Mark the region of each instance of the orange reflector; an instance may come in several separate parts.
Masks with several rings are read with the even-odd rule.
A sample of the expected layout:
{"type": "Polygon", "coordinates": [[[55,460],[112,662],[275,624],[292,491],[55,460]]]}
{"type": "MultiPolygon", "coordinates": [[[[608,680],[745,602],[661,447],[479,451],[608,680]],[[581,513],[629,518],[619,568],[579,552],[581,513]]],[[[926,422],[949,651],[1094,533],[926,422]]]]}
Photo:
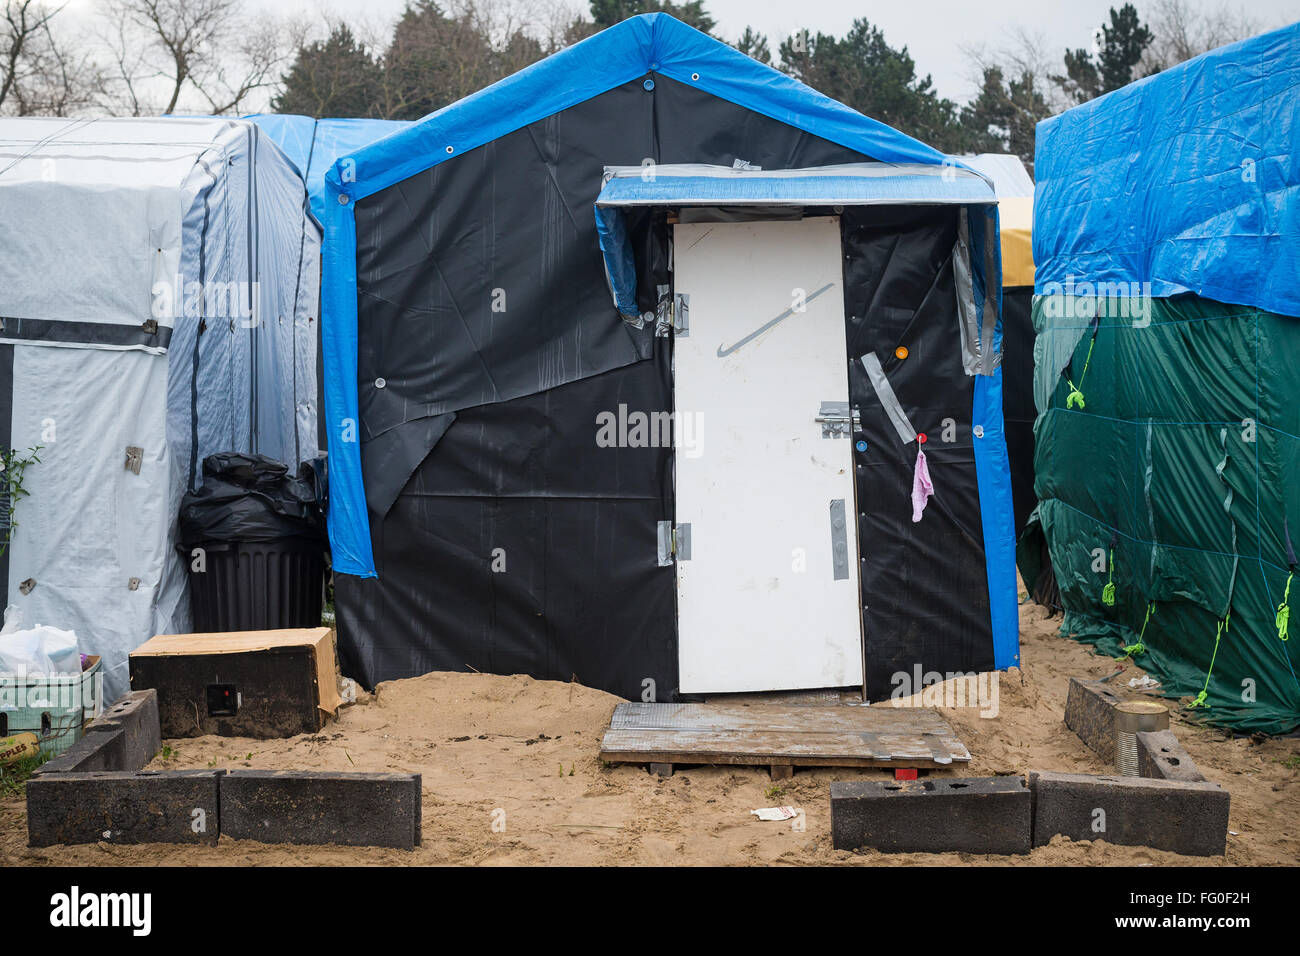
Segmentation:
{"type": "Polygon", "coordinates": [[[900,360],[905,360],[909,355],[909,351],[907,347],[903,346],[899,346],[895,351],[895,356],[900,360]]]}

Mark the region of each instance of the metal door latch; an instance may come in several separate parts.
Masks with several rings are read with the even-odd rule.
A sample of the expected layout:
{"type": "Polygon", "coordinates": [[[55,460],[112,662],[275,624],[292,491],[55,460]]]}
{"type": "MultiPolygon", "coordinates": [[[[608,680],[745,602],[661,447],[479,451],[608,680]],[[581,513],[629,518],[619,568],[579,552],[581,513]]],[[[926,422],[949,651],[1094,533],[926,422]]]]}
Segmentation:
{"type": "Polygon", "coordinates": [[[820,410],[815,419],[822,427],[822,438],[847,438],[851,436],[852,432],[857,430],[859,423],[859,415],[856,407],[851,410],[848,402],[822,402],[820,410]]]}

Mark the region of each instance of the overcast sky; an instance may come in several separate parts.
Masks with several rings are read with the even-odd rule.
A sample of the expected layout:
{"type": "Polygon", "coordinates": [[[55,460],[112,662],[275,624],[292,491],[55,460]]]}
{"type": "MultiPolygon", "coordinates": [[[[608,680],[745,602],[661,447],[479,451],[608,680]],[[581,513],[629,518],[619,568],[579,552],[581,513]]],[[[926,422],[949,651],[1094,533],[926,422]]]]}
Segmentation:
{"type": "MultiPolygon", "coordinates": [[[[1107,19],[1108,9],[1122,0],[850,0],[706,0],[706,7],[718,22],[718,33],[735,40],[747,24],[770,36],[774,53],[779,39],[802,29],[842,35],[856,17],[865,17],[881,28],[891,46],[908,46],[920,74],[931,73],[940,94],[963,103],[974,93],[971,63],[962,48],[972,46],[995,50],[1007,44],[1009,34],[1020,26],[1041,37],[1054,58],[1070,47],[1090,46],[1092,31],[1107,19]]],[[[274,13],[308,15],[323,8],[345,16],[354,14],[372,23],[393,21],[400,12],[406,0],[245,0],[251,7],[274,13]]],[[[1248,5],[1236,0],[1190,0],[1201,9],[1248,10],[1251,17],[1269,29],[1300,19],[1300,0],[1252,0],[1248,5]]],[[[74,17],[96,6],[96,0],[69,0],[66,10],[74,17]]],[[[567,6],[586,11],[586,0],[568,0],[567,6]]],[[[1151,0],[1135,0],[1143,15],[1151,6],[1151,0]]]]}

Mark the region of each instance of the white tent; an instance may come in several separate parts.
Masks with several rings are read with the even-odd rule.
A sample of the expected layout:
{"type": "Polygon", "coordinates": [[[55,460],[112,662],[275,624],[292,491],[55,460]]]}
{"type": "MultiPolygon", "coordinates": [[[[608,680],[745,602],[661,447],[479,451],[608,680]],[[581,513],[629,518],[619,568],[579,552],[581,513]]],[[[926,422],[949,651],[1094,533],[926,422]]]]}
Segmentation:
{"type": "MultiPolygon", "coordinates": [[[[316,346],[320,235],[297,170],[255,124],[241,120],[194,118],[73,120],[25,118],[0,120],[0,447],[22,456],[35,447],[40,461],[26,468],[8,551],[0,558],[0,599],[23,610],[23,621],[76,630],[83,653],[101,654],[109,699],[128,690],[127,654],[152,635],[189,629],[185,565],[175,546],[176,512],[185,489],[201,482],[201,459],[217,451],[255,451],[294,465],[317,455],[316,346]]],[[[0,522],[10,517],[5,495],[0,522]]]]}

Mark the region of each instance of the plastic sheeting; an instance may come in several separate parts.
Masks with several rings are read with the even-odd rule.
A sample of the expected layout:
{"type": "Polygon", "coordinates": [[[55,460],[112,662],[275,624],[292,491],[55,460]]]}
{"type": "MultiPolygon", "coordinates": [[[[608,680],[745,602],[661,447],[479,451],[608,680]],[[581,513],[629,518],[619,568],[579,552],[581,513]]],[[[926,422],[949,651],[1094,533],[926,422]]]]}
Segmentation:
{"type": "Polygon", "coordinates": [[[174,549],[177,509],[184,490],[201,480],[198,462],[211,451],[251,450],[294,462],[317,455],[315,361],[319,231],[307,212],[304,186],[291,164],[254,124],[238,120],[170,118],[149,120],[4,119],[0,123],[0,437],[20,452],[40,445],[40,462],[29,467],[0,586],[29,619],[76,631],[85,651],[102,655],[107,692],[114,697],[128,690],[127,653],[152,634],[189,629],[184,570],[174,549]]]}
{"type": "Polygon", "coordinates": [[[1003,409],[1012,488],[1016,535],[1018,539],[1037,503],[1034,491],[1034,425],[1038,414],[1033,399],[1035,333],[1032,316],[1032,287],[1021,286],[1003,290],[1003,369],[1004,382],[1003,409]]]}
{"type": "Polygon", "coordinates": [[[1283,315],[1300,316],[1300,197],[1295,143],[1300,129],[1300,23],[1220,48],[1039,123],[1037,134],[1034,252],[1037,290],[1072,279],[1098,283],[1151,283],[1151,294],[1160,298],[1188,291],[1223,303],[1249,305],[1283,315]]]}
{"type": "MultiPolygon", "coordinates": [[[[661,163],[721,160],[717,153],[727,153],[725,166],[739,159],[756,166],[773,168],[764,156],[771,150],[756,133],[772,120],[847,149],[838,160],[943,164],[943,154],[839,103],[664,14],[647,14],[629,19],[435,113],[391,137],[358,151],[346,167],[338,163],[326,176],[325,226],[327,255],[323,267],[324,338],[327,421],[331,436],[332,482],[330,526],[334,565],[337,572],[369,576],[374,573],[358,442],[334,440],[356,432],[359,420],[371,421],[357,395],[358,252],[355,202],[415,176],[437,178],[438,165],[604,93],[622,89],[629,120],[643,118],[641,140],[594,143],[606,165],[636,165],[648,157],[661,163]],[[656,77],[749,109],[754,115],[738,128],[748,156],[738,156],[719,142],[709,156],[679,152],[665,114],[665,132],[656,135],[653,109],[656,77]]],[[[772,157],[780,165],[817,165],[814,160],[772,157]]],[[[543,125],[540,139],[535,133],[532,149],[544,151],[549,130],[543,125]]],[[[491,162],[492,150],[485,150],[473,162],[491,162]]]]}
{"type": "Polygon", "coordinates": [[[313,213],[319,222],[324,220],[325,174],[339,159],[411,124],[407,121],[357,118],[316,118],[289,114],[249,114],[246,118],[256,123],[279,147],[295,165],[306,181],[313,213]]]}
{"type": "Polygon", "coordinates": [[[1293,147],[1300,109],[1300,24],[1219,49],[1041,123],[1037,140],[1035,352],[1035,486],[1041,504],[1022,548],[1029,578],[1046,548],[1065,609],[1064,632],[1114,655],[1140,643],[1136,658],[1170,697],[1206,695],[1194,714],[1241,731],[1287,732],[1300,727],[1300,683],[1291,644],[1279,635],[1276,617],[1296,562],[1293,549],[1300,510],[1300,403],[1295,402],[1294,371],[1300,360],[1300,295],[1294,280],[1300,260],[1300,172],[1293,147]]]}
{"type": "Polygon", "coordinates": [[[882,205],[979,204],[995,200],[988,182],[970,170],[949,165],[885,164],[860,163],[814,168],[768,170],[688,164],[607,168],[595,211],[607,275],[616,306],[623,315],[637,316],[634,256],[624,221],[624,207],[685,206],[801,207],[882,205]]]}
{"type": "Polygon", "coordinates": [[[1032,246],[1033,201],[1035,186],[1019,157],[1011,154],[978,154],[974,155],[959,155],[952,158],[989,178],[998,197],[1002,266],[1003,287],[1033,286],[1035,273],[1032,246]]]}
{"type": "MultiPolygon", "coordinates": [[[[1035,471],[1041,523],[1066,614],[1062,631],[1116,656],[1143,636],[1137,662],[1162,683],[1161,692],[1174,697],[1208,692],[1205,719],[1244,731],[1288,732],[1300,726],[1300,687],[1294,643],[1281,640],[1274,620],[1291,571],[1286,529],[1295,545],[1300,511],[1300,403],[1296,403],[1292,372],[1300,363],[1300,323],[1289,317],[1184,296],[1146,302],[1150,312],[1137,322],[1108,316],[1077,343],[1068,374],[1085,397],[1084,407],[1067,407],[1068,382],[1050,366],[1037,366],[1052,401],[1036,425],[1035,471]],[[1215,635],[1230,611],[1232,617],[1216,650],[1215,635]],[[1115,584],[1114,603],[1103,600],[1107,582],[1115,584]]],[[[1077,319],[1048,312],[1049,300],[1040,298],[1033,309],[1040,340],[1077,319]]],[[[1290,604],[1300,605],[1294,583],[1290,604]]]]}
{"type": "MultiPolygon", "coordinates": [[[[792,169],[881,161],[943,164],[943,157],[664,16],[631,19],[354,155],[355,180],[329,173],[326,356],[331,442],[331,516],[341,657],[348,672],[366,684],[441,668],[517,672],[584,683],[636,698],[652,680],[658,700],[672,699],[677,686],[674,568],[659,562],[657,525],[674,519],[670,447],[601,447],[593,441],[596,414],[623,406],[650,414],[672,411],[671,339],[625,321],[610,301],[593,208],[606,166],[697,164],[792,169]]],[[[911,461],[893,489],[889,463],[872,473],[863,501],[899,492],[906,535],[889,523],[872,527],[871,556],[880,563],[869,600],[881,615],[869,630],[879,644],[869,685],[888,694],[891,665],[922,659],[926,669],[966,670],[1014,663],[1017,633],[1010,509],[983,519],[982,480],[998,495],[998,469],[1006,473],[997,367],[998,248],[993,207],[947,207],[942,222],[910,222],[919,207],[870,211],[884,225],[843,242],[863,268],[847,322],[855,345],[894,349],[887,336],[911,336],[919,349],[900,386],[926,421],[955,420],[953,448],[930,455],[937,492],[919,526],[910,522],[911,461]],[[953,263],[964,262],[975,360],[988,374],[966,368],[953,263]],[[886,593],[912,547],[917,548],[905,597],[886,593]],[[967,224],[967,246],[956,245],[960,223],[967,224]]],[[[669,233],[662,208],[629,206],[624,225],[633,253],[637,312],[653,311],[671,285],[669,233]]],[[[841,227],[868,225],[848,209],[841,227]]]]}

